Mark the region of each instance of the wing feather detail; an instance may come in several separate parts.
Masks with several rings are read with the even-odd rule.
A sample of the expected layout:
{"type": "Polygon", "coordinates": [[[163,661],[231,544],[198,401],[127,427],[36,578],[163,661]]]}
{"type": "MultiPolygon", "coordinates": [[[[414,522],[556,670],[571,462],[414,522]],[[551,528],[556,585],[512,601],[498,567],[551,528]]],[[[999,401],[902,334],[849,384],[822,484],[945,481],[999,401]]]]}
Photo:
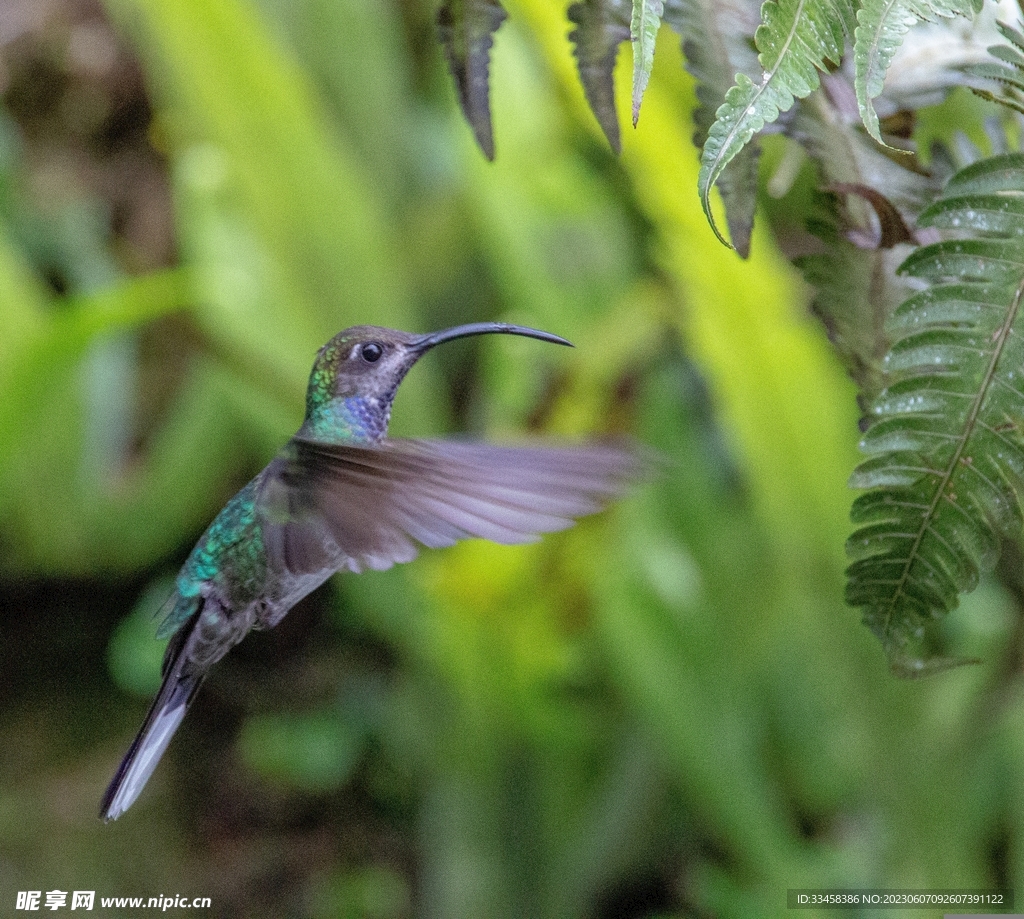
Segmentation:
{"type": "Polygon", "coordinates": [[[368,568],[379,570],[414,559],[420,545],[437,549],[467,538],[481,538],[504,544],[531,542],[542,534],[570,527],[576,518],[598,511],[642,474],[647,465],[634,445],[616,442],[560,446],[501,446],[453,441],[389,440],[373,446],[328,443],[296,437],[270,467],[260,498],[266,548],[272,566],[296,576],[331,568],[358,571],[368,568]]]}

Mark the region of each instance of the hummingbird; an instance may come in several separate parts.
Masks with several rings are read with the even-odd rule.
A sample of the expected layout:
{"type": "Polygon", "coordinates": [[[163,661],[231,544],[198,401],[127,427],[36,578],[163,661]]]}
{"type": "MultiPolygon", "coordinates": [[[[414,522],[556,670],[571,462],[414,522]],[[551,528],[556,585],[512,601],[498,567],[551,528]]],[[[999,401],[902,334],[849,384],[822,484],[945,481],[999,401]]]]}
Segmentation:
{"type": "Polygon", "coordinates": [[[179,572],[157,637],[171,636],[163,658],[161,688],[102,799],[100,818],[113,821],[132,805],[151,776],[212,666],[251,630],[273,628],[295,604],[338,571],[382,570],[413,559],[421,547],[441,548],[465,538],[481,538],[504,544],[524,543],[572,525],[575,518],[595,512],[621,492],[640,470],[637,452],[625,444],[593,443],[570,446],[503,446],[466,442],[386,438],[393,400],[406,373],[429,349],[454,339],[492,333],[519,335],[563,345],[572,344],[557,335],[517,325],[481,321],[422,335],[366,325],[344,329],[320,349],[310,374],[303,424],[269,464],[231,499],[202,535],[179,572]]]}

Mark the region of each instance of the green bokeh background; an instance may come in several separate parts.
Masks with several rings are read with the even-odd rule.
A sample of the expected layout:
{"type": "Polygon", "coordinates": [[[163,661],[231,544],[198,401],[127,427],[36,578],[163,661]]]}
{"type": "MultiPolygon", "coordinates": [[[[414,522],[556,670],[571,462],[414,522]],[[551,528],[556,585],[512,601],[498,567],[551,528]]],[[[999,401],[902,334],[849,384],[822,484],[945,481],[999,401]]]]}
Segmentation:
{"type": "MultiPolygon", "coordinates": [[[[621,159],[608,152],[575,76],[562,3],[515,0],[495,42],[491,86],[498,159],[487,164],[460,118],[426,3],[361,3],[351,0],[110,0],[106,7],[60,2],[5,48],[7,81],[0,124],[0,602],[5,663],[0,673],[0,915],[13,914],[16,890],[97,890],[97,896],[210,895],[213,916],[597,919],[785,915],[788,888],[1024,888],[1024,753],[1019,558],[969,598],[947,625],[948,641],[984,663],[915,683],[892,679],[879,646],[840,599],[858,421],[853,389],[807,310],[808,291],[771,242],[770,222],[786,205],[766,200],[748,262],[717,244],[699,209],[689,116],[695,97],[674,37],[664,34],[637,131],[627,130],[621,159]],[[441,348],[412,372],[396,403],[393,434],[578,437],[626,430],[664,455],[660,474],[608,512],[527,548],[468,543],[387,572],[337,577],[270,633],[252,636],[217,668],[141,800],[114,825],[95,819],[99,798],[159,682],[154,618],[186,553],[217,510],[298,426],[312,356],[340,328],[366,322],[422,331],[484,318],[522,322],[568,336],[574,352],[514,339],[478,339],[441,348]]],[[[630,60],[623,52],[618,96],[627,105],[630,60]]]]}

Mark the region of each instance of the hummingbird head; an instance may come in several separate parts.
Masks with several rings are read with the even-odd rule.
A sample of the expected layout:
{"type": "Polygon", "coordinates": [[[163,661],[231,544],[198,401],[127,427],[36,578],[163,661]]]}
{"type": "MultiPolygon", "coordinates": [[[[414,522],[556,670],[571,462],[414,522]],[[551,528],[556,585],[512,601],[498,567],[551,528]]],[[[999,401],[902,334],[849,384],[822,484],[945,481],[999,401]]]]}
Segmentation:
{"type": "Polygon", "coordinates": [[[369,325],[351,327],[339,333],[320,349],[312,370],[307,395],[306,419],[303,428],[311,434],[329,438],[341,435],[378,442],[386,433],[392,405],[398,386],[416,361],[436,345],[459,338],[483,334],[515,334],[570,346],[570,342],[558,336],[526,327],[501,323],[484,322],[462,325],[429,334],[415,334],[369,325]]]}

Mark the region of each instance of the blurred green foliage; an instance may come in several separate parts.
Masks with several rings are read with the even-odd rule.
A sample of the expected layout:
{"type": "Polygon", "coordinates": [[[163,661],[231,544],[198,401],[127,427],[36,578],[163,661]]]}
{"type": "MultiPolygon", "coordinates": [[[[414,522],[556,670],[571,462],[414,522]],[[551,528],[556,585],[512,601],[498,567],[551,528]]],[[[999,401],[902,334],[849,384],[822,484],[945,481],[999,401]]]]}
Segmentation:
{"type": "MultiPolygon", "coordinates": [[[[0,904],[22,889],[96,889],[99,895],[211,895],[214,916],[648,917],[783,915],[789,887],[1024,887],[1024,768],[1019,569],[986,583],[947,630],[950,643],[985,663],[916,684],[892,680],[876,642],[841,603],[848,497],[857,427],[852,387],[805,308],[806,294],[760,222],[746,263],[716,243],[694,193],[698,161],[689,143],[693,90],[672,40],[661,43],[640,126],[611,157],[576,80],[561,9],[542,0],[511,2],[492,67],[498,160],[484,163],[455,105],[427,5],[315,0],[110,0],[106,11],[67,6],[6,52],[8,70],[51,73],[57,99],[29,105],[17,77],[6,90],[0,150],[0,581],[9,669],[0,686],[0,904]],[[388,572],[339,577],[268,635],[252,637],[218,667],[143,799],[113,826],[94,817],[101,790],[140,720],[160,664],[150,616],[178,563],[218,508],[300,423],[306,376],[317,348],[340,328],[363,321],[417,330],[498,317],[526,322],[572,338],[573,353],[490,340],[450,346],[414,371],[396,405],[395,433],[574,437],[628,430],[665,457],[661,474],[618,507],[531,547],[462,544],[388,572]],[[163,213],[173,244],[146,231],[163,213]]],[[[618,67],[619,99],[628,100],[629,61],[618,67]]]]}

